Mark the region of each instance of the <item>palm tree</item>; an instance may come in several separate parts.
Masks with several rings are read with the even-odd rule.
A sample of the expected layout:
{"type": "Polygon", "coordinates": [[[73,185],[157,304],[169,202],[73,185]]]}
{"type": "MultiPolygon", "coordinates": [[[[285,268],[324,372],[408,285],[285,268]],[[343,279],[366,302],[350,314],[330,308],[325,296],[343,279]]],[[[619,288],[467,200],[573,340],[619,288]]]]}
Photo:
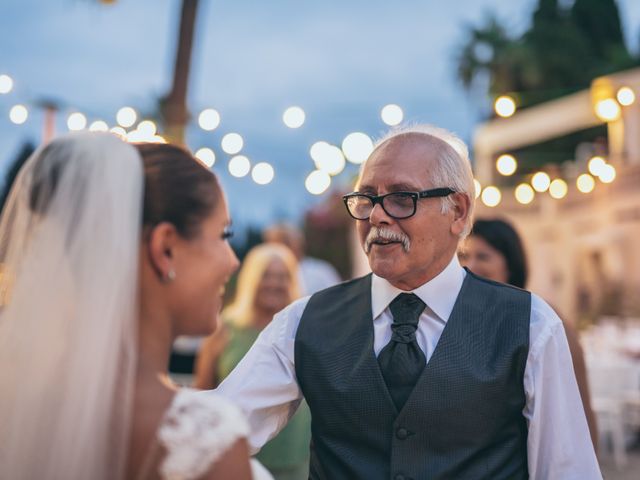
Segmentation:
{"type": "MultiPolygon", "coordinates": [[[[171,143],[184,144],[184,132],[190,116],[187,105],[187,96],[193,45],[199,0],[182,0],[180,23],[171,91],[160,100],[160,112],[163,119],[165,128],[164,135],[171,143]]],[[[97,0],[103,4],[113,4],[118,0],[97,0]]]]}

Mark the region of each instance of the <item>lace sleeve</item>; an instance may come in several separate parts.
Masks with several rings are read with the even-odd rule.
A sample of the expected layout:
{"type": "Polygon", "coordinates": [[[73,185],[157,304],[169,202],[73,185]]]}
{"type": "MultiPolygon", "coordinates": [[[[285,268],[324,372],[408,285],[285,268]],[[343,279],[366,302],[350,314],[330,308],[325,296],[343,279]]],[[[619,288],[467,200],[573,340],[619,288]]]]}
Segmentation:
{"type": "Polygon", "coordinates": [[[175,397],[163,420],[158,432],[159,443],[166,449],[167,454],[160,467],[161,478],[168,480],[188,480],[200,477],[239,439],[247,436],[249,432],[248,424],[238,409],[227,400],[215,394],[204,395],[198,391],[190,389],[182,389],[175,397]]]}

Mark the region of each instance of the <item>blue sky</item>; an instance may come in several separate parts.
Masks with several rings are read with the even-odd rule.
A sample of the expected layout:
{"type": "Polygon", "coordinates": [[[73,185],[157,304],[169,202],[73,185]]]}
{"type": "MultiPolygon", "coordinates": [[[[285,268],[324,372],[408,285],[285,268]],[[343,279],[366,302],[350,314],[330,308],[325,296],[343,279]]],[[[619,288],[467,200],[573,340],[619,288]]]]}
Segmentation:
{"type": "MultiPolygon", "coordinates": [[[[189,104],[194,114],[206,107],[216,107],[223,120],[215,132],[204,132],[195,127],[188,132],[189,147],[211,146],[218,156],[214,170],[219,173],[226,188],[235,222],[264,224],[274,219],[298,217],[307,207],[323,199],[306,193],[303,180],[313,167],[308,148],[319,139],[339,145],[346,134],[358,130],[377,137],[386,129],[379,116],[380,108],[390,102],[403,106],[406,121],[436,123],[469,139],[488,102],[480,96],[466,94],[455,79],[454,55],[463,38],[465,24],[478,24],[488,10],[496,11],[515,33],[525,29],[536,0],[366,1],[202,0],[194,53],[189,104]],[[267,161],[274,165],[276,177],[269,186],[257,186],[247,177],[237,180],[226,173],[227,156],[219,149],[221,135],[234,131],[242,134],[245,140],[244,153],[254,162],[267,161]],[[280,121],[283,110],[290,105],[301,105],[308,118],[302,129],[290,130],[280,121]]],[[[169,89],[179,8],[179,0],[120,0],[113,6],[97,5],[89,0],[1,0],[0,5],[0,73],[10,74],[16,82],[12,93],[0,96],[0,173],[25,139],[39,140],[43,116],[34,108],[26,124],[15,126],[8,120],[8,111],[16,102],[30,105],[43,98],[54,98],[65,106],[59,117],[59,131],[65,131],[65,116],[74,109],[114,124],[117,109],[128,104],[144,113],[153,111],[155,100],[169,89]]],[[[635,48],[640,37],[640,1],[618,0],[626,36],[635,48]]],[[[356,170],[352,167],[334,179],[334,183],[345,185],[356,170]]]]}

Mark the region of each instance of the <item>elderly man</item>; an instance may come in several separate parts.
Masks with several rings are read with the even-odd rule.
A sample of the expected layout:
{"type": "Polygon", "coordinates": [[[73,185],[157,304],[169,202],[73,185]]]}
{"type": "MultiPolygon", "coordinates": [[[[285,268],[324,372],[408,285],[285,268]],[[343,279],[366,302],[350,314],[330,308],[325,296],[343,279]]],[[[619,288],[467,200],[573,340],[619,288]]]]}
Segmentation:
{"type": "Polygon", "coordinates": [[[359,237],[373,273],[322,291],[292,304],[276,316],[238,367],[217,391],[235,400],[245,411],[252,427],[251,446],[257,449],[283,427],[304,396],[312,412],[311,478],[318,479],[592,479],[601,478],[582,407],[562,324],[553,310],[538,297],[520,289],[482,279],[461,268],[455,255],[459,240],[468,234],[473,210],[474,186],[466,146],[447,132],[430,126],[395,131],[379,143],[361,171],[356,192],[343,197],[349,213],[355,220],[359,237]]]}

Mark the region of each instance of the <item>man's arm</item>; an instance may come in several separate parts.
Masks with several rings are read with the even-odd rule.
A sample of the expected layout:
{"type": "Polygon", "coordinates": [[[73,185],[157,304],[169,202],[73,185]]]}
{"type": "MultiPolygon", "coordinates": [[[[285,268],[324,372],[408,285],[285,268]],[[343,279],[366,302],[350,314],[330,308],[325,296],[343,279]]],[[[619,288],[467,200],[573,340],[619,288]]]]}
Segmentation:
{"type": "Polygon", "coordinates": [[[296,380],[294,360],[294,346],[297,327],[309,298],[305,298],[295,302],[276,315],[272,321],[261,333],[253,346],[227,378],[221,383],[216,392],[228,398],[244,412],[252,430],[248,439],[251,453],[255,454],[265,443],[276,435],[286,424],[298,407],[302,399],[302,394],[296,380]]]}
{"type": "Polygon", "coordinates": [[[525,371],[524,385],[527,401],[523,412],[528,424],[528,464],[530,477],[543,480],[548,479],[585,480],[602,479],[598,464],[590,437],[585,415],[572,364],[572,360],[563,326],[560,320],[553,310],[537,296],[532,295],[530,348],[525,371]]]}

